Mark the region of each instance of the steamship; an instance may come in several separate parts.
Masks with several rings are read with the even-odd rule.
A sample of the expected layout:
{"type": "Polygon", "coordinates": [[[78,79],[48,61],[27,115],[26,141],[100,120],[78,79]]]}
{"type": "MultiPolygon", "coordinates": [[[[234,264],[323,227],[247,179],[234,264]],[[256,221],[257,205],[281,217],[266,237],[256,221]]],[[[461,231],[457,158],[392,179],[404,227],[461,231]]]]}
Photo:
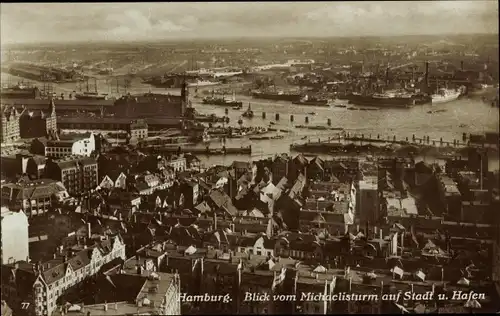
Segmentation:
{"type": "Polygon", "coordinates": [[[259,99],[263,99],[281,101],[297,102],[301,100],[302,97],[300,93],[290,93],[282,91],[266,91],[254,90],[256,91],[252,91],[252,97],[259,99]]]}

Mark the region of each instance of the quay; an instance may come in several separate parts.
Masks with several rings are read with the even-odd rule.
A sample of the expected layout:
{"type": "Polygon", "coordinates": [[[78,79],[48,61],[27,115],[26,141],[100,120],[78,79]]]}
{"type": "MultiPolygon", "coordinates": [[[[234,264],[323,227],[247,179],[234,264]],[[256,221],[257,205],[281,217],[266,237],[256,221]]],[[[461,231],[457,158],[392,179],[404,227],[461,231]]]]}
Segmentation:
{"type": "Polygon", "coordinates": [[[436,140],[432,140],[428,137],[418,138],[414,136],[411,138],[397,139],[395,135],[391,137],[389,136],[383,137],[378,134],[376,138],[368,137],[361,135],[352,135],[348,133],[344,136],[332,137],[323,140],[319,138],[316,142],[310,140],[304,143],[296,143],[290,145],[290,150],[293,151],[307,153],[333,153],[340,152],[344,153],[351,152],[357,154],[361,152],[382,152],[387,153],[406,150],[410,153],[421,153],[430,148],[445,150],[447,152],[459,152],[468,148],[473,148],[482,147],[487,150],[498,150],[498,146],[485,146],[485,144],[480,144],[455,140],[451,141],[445,141],[442,139],[436,140]],[[399,148],[391,147],[391,145],[397,145],[402,146],[399,148]]]}
{"type": "Polygon", "coordinates": [[[199,147],[170,146],[151,146],[147,147],[144,151],[153,153],[169,153],[167,154],[175,153],[187,153],[203,155],[209,156],[228,155],[251,155],[252,151],[251,145],[246,147],[229,147],[211,148],[207,147],[203,148],[199,147]]]}

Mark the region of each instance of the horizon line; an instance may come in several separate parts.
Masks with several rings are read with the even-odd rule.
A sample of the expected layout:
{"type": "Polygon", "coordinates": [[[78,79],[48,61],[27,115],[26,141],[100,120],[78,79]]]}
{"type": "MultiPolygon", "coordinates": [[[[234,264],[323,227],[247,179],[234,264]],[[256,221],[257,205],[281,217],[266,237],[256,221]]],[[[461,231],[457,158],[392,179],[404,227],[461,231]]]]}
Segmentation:
{"type": "Polygon", "coordinates": [[[348,38],[353,39],[368,38],[386,38],[409,37],[414,37],[425,36],[429,37],[450,36],[473,36],[498,35],[498,32],[492,31],[494,32],[471,33],[458,33],[424,34],[406,34],[384,35],[358,35],[354,36],[342,35],[330,35],[332,36],[320,35],[297,36],[291,35],[260,35],[245,36],[199,37],[185,37],[171,38],[136,40],[104,40],[58,41],[9,42],[0,41],[3,47],[2,50],[8,46],[19,46],[42,45],[71,45],[94,44],[143,44],[192,41],[208,41],[221,40],[225,41],[230,40],[249,40],[294,39],[344,39],[348,38]]]}

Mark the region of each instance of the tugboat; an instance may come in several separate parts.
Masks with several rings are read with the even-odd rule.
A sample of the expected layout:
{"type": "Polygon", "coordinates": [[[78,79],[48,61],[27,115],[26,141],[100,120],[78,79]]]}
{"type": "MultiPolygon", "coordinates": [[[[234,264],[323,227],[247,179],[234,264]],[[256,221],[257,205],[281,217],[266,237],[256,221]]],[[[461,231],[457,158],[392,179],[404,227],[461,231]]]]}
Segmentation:
{"type": "Polygon", "coordinates": [[[438,109],[436,110],[431,110],[426,113],[431,114],[445,112],[448,110],[444,109],[438,109]]]}
{"type": "Polygon", "coordinates": [[[432,98],[432,104],[445,103],[450,102],[456,100],[460,97],[461,93],[461,91],[448,89],[444,88],[440,88],[442,89],[438,89],[437,93],[436,93],[431,96],[432,98]]]}
{"type": "Polygon", "coordinates": [[[205,130],[202,136],[203,143],[209,143],[211,139],[209,134],[208,134],[207,130],[205,130]]]}
{"type": "Polygon", "coordinates": [[[254,116],[254,114],[252,110],[251,109],[251,105],[249,102],[248,109],[241,115],[244,117],[249,118],[253,118],[254,116]]]}

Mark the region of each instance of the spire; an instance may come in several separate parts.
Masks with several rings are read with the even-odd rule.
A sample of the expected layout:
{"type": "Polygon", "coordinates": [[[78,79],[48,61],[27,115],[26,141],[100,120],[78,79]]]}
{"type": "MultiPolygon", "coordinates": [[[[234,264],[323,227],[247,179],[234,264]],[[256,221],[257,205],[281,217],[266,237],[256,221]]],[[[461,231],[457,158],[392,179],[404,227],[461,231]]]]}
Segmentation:
{"type": "Polygon", "coordinates": [[[50,100],[49,109],[49,113],[51,114],[55,114],[55,105],[54,100],[52,97],[50,100]]]}

